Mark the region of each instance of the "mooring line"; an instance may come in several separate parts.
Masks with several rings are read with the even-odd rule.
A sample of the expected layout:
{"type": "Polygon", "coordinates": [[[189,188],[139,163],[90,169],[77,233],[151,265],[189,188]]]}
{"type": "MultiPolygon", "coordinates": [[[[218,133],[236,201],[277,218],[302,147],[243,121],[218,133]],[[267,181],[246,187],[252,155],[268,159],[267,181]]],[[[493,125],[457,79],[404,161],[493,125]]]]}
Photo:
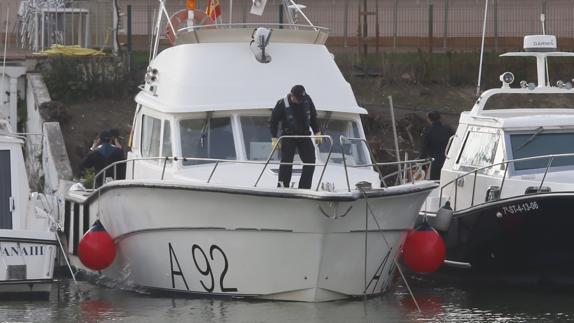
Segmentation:
{"type": "MultiPolygon", "coordinates": [[[[375,224],[376,224],[387,247],[390,249],[390,246],[371,208],[369,204],[367,195],[365,191],[361,187],[357,187],[362,193],[366,203],[366,213],[368,214],[370,213],[374,220],[375,224]]],[[[402,279],[405,284],[410,295],[417,308],[418,312],[420,313],[422,312],[418,303],[410,287],[406,278],[403,273],[399,263],[395,257],[393,257],[393,261],[399,272],[402,279]]],[[[366,276],[366,257],[365,259],[365,278],[366,276]]]]}

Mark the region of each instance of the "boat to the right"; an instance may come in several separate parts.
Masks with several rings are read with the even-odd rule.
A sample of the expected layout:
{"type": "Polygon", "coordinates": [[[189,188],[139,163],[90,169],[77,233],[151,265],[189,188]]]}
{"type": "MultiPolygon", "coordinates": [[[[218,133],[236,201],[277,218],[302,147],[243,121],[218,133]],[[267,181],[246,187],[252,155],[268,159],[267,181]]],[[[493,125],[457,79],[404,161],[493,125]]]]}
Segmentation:
{"type": "Polygon", "coordinates": [[[505,282],[566,286],[574,286],[574,92],[571,80],[550,80],[547,59],[557,57],[574,58],[574,53],[557,51],[556,36],[536,35],[524,37],[524,52],[510,52],[501,56],[536,58],[538,84],[521,81],[518,86],[512,86],[515,77],[509,71],[500,76],[501,88],[487,90],[480,95],[471,111],[462,112],[456,133],[450,140],[446,150],[446,160],[441,172],[440,185],[427,201],[422,210],[431,224],[440,231],[444,238],[447,250],[445,265],[505,282]]]}

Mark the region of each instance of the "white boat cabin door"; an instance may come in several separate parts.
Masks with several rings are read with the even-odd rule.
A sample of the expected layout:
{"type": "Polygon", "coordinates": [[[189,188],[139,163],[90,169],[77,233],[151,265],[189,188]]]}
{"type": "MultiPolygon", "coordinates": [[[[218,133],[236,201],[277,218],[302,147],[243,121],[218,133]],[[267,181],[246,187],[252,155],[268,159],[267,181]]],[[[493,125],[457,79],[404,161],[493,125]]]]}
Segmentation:
{"type": "Polygon", "coordinates": [[[10,150],[0,150],[0,229],[12,229],[12,209],[13,201],[11,187],[11,169],[10,150]]]}
{"type": "Polygon", "coordinates": [[[502,162],[504,158],[504,145],[502,133],[499,129],[473,126],[469,126],[465,132],[461,148],[450,158],[455,158],[451,167],[443,167],[441,174],[441,186],[452,181],[457,177],[476,170],[476,173],[465,176],[445,187],[443,194],[443,198],[450,201],[452,207],[458,210],[470,207],[485,202],[488,190],[493,187],[500,186],[504,171],[504,167],[499,166],[495,167],[487,167],[493,164],[502,162]]]}

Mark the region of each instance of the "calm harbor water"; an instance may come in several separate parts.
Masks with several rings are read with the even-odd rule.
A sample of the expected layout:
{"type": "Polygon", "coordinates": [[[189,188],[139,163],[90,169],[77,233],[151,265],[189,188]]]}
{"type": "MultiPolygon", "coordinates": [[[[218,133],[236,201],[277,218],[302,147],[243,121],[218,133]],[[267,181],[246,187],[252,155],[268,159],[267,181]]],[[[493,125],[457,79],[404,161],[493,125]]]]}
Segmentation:
{"type": "Polygon", "coordinates": [[[567,293],[559,293],[491,286],[456,286],[446,282],[411,277],[409,281],[422,310],[419,314],[405,287],[400,282],[386,295],[366,300],[341,301],[313,304],[288,302],[253,301],[210,299],[187,299],[152,296],[136,292],[97,286],[81,281],[76,287],[69,279],[53,284],[53,291],[49,300],[26,301],[4,301],[0,303],[0,322],[218,322],[555,322],[574,321],[574,295],[567,293]]]}

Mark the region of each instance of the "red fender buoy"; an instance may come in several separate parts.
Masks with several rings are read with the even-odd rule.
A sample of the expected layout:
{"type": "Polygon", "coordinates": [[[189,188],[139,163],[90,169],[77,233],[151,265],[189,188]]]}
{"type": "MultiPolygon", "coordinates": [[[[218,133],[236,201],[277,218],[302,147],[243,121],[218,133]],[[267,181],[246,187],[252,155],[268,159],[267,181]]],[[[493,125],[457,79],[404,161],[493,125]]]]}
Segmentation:
{"type": "Polygon", "coordinates": [[[420,273],[430,273],[436,271],[443,263],[445,258],[446,250],[444,242],[442,238],[437,231],[425,223],[408,233],[402,250],[403,254],[403,259],[408,267],[415,272],[420,273]]]}
{"type": "Polygon", "coordinates": [[[101,270],[106,268],[113,263],[116,253],[116,248],[112,238],[104,228],[99,220],[96,220],[90,229],[85,233],[80,242],[78,248],[78,254],[81,261],[86,267],[95,270],[101,270]]]}

